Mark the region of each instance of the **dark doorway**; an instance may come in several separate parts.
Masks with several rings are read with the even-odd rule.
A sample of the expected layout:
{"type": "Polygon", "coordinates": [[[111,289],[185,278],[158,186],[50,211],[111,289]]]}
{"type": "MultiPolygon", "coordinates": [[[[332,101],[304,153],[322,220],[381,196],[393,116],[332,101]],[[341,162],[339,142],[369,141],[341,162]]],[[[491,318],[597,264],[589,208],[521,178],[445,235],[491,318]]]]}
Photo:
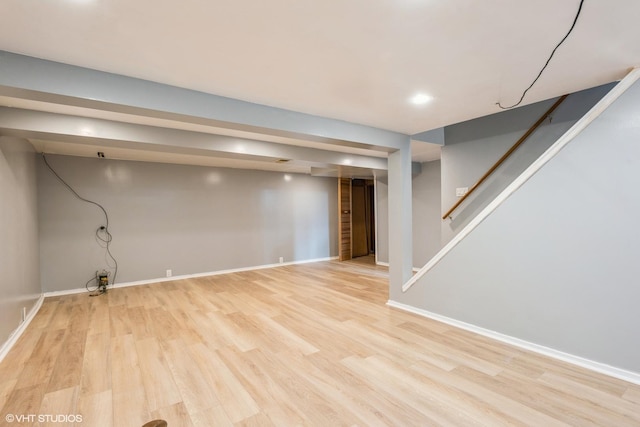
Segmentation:
{"type": "Polygon", "coordinates": [[[352,229],[352,257],[356,257],[367,256],[375,253],[375,232],[374,185],[373,180],[359,179],[353,179],[351,183],[352,229]]]}

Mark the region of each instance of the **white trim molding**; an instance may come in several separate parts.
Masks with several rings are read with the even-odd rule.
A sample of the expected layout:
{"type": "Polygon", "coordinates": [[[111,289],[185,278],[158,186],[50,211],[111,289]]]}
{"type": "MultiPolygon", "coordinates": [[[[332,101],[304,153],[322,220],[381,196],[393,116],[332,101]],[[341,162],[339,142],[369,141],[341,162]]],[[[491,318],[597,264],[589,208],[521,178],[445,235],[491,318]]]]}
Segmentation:
{"type": "MultiPolygon", "coordinates": [[[[387,262],[380,261],[376,261],[376,265],[380,266],[389,267],[389,263],[387,262]]],[[[421,269],[417,267],[413,267],[412,270],[413,273],[416,273],[421,269]]]]}
{"type": "Polygon", "coordinates": [[[401,303],[395,301],[389,300],[387,306],[395,308],[437,321],[487,337],[520,348],[540,354],[575,365],[593,371],[635,384],[640,385],[640,373],[633,372],[584,358],[517,338],[461,321],[401,303]]]}
{"type": "Polygon", "coordinates": [[[23,322],[21,322],[17,329],[10,335],[6,342],[1,345],[0,349],[0,363],[22,335],[41,307],[44,300],[44,294],[41,294],[40,296],[28,313],[23,322]]]}
{"type": "MultiPolygon", "coordinates": [[[[285,266],[327,261],[337,260],[338,256],[282,263],[270,264],[215,271],[166,277],[128,282],[117,283],[109,286],[109,289],[121,288],[166,282],[203,277],[234,273],[250,271],[273,268],[285,266]]],[[[76,294],[87,292],[86,288],[77,288],[68,290],[45,292],[43,296],[49,297],[76,294]]]]}

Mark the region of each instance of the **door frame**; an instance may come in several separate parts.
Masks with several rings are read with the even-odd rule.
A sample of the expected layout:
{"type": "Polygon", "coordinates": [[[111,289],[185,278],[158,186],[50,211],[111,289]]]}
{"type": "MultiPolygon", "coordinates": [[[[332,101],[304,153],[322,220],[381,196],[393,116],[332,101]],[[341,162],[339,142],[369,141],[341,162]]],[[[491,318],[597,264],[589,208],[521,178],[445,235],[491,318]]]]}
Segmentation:
{"type": "MultiPolygon", "coordinates": [[[[353,178],[338,178],[337,182],[338,190],[338,260],[343,261],[352,259],[353,249],[353,226],[352,209],[353,189],[352,182],[353,178]]],[[[378,264],[378,211],[377,188],[377,178],[374,174],[374,178],[361,178],[366,181],[372,181],[373,185],[373,206],[372,213],[373,231],[375,264],[378,264]]]]}

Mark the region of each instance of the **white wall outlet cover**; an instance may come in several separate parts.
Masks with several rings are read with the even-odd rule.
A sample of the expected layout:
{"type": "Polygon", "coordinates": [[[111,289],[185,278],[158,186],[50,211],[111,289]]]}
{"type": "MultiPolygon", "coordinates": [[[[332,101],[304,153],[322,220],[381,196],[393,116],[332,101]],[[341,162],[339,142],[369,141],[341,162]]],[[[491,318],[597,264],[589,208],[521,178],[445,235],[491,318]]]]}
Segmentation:
{"type": "Polygon", "coordinates": [[[459,187],[457,188],[456,189],[456,197],[461,197],[467,194],[468,192],[468,187],[459,187]]]}
{"type": "Polygon", "coordinates": [[[166,272],[166,277],[172,277],[172,271],[171,269],[167,269],[166,272]]]}

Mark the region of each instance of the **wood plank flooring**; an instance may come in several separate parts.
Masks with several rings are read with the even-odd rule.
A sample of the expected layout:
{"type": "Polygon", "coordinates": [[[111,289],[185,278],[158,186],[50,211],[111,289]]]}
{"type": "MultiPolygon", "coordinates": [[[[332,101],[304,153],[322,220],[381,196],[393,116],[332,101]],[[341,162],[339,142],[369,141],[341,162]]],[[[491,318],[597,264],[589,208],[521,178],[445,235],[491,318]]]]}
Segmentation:
{"type": "Polygon", "coordinates": [[[387,307],[387,270],[357,260],[353,262],[323,262],[110,290],[106,295],[91,298],[84,294],[48,298],[29,327],[0,366],[0,426],[46,425],[61,426],[75,423],[7,422],[6,415],[81,415],[81,426],[112,427],[140,426],[157,417],[168,421],[169,426],[428,426],[519,425],[542,426],[640,426],[640,387],[534,354],[437,322],[387,307]]]}

